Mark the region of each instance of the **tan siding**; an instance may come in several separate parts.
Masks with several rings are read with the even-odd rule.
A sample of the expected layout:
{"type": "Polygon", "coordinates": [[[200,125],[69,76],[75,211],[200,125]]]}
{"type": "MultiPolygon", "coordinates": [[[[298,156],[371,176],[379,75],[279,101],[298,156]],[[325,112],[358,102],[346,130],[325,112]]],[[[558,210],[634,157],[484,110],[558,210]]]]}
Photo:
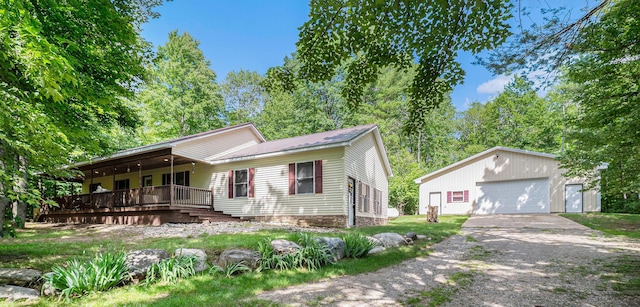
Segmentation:
{"type": "MultiPolygon", "coordinates": [[[[550,189],[550,212],[564,212],[564,185],[571,183],[577,183],[582,181],[576,178],[568,180],[562,176],[563,170],[559,169],[559,162],[551,158],[507,151],[499,150],[459,166],[420,185],[420,198],[419,213],[424,214],[429,201],[429,192],[442,192],[442,204],[446,203],[446,195],[447,191],[469,190],[469,203],[456,203],[460,214],[471,214],[476,197],[476,182],[488,182],[540,178],[548,178],[550,189]]],[[[586,190],[583,194],[583,203],[585,211],[596,211],[596,192],[586,190]]]]}
{"type": "MultiPolygon", "coordinates": [[[[375,215],[372,210],[369,212],[356,212],[356,216],[371,217],[386,217],[388,205],[388,179],[380,152],[377,148],[373,134],[369,133],[359,139],[350,146],[345,147],[345,156],[344,160],[345,168],[342,185],[346,187],[347,183],[347,177],[349,176],[361,181],[371,186],[371,192],[370,205],[373,205],[373,189],[379,189],[382,193],[382,215],[375,215]]],[[[346,191],[343,196],[343,201],[346,211],[347,197],[346,191]]],[[[356,190],[356,195],[360,192],[356,190]]]]}
{"type": "Polygon", "coordinates": [[[344,215],[346,209],[343,205],[342,198],[343,191],[342,180],[344,172],[342,161],[343,148],[334,148],[253,160],[216,165],[212,174],[211,180],[214,190],[214,209],[237,216],[250,216],[291,215],[295,216],[316,215],[344,215]],[[288,195],[288,163],[315,161],[313,160],[323,160],[323,194],[313,194],[288,195]],[[228,170],[255,168],[255,197],[228,199],[228,170]]]}
{"type": "Polygon", "coordinates": [[[259,140],[249,127],[248,127],[224,133],[217,134],[200,139],[179,144],[173,149],[173,153],[179,155],[196,159],[203,161],[209,161],[234,151],[240,150],[259,143],[259,140]]]}

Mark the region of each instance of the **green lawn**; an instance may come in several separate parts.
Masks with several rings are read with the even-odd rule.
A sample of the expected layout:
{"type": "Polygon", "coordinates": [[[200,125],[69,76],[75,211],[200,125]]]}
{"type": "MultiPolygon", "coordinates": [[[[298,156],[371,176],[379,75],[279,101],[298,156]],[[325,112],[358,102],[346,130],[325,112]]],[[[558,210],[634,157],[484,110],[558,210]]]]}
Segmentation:
{"type": "MultiPolygon", "coordinates": [[[[210,275],[200,275],[171,286],[154,285],[148,287],[131,285],[104,293],[91,294],[69,303],[50,298],[41,299],[35,306],[63,306],[67,305],[100,306],[124,305],[131,306],[174,306],[178,305],[201,306],[267,306],[266,302],[258,302],[250,299],[256,294],[265,290],[270,290],[331,277],[369,272],[416,257],[428,255],[429,251],[427,247],[459,232],[461,226],[467,216],[443,216],[437,224],[427,224],[425,216],[404,216],[389,222],[389,225],[357,228],[344,230],[351,232],[358,232],[369,235],[381,232],[396,232],[402,234],[411,231],[425,235],[432,240],[420,241],[414,245],[388,250],[382,253],[358,260],[342,260],[335,264],[313,272],[302,270],[278,272],[278,271],[253,272],[232,278],[223,278],[210,275]]],[[[249,234],[235,234],[205,235],[189,238],[157,238],[141,240],[131,240],[121,236],[114,238],[98,238],[88,234],[66,230],[57,232],[28,229],[19,231],[19,239],[0,239],[0,267],[23,267],[37,268],[47,272],[53,266],[83,253],[91,254],[96,252],[110,250],[125,250],[149,248],[161,248],[170,251],[178,247],[199,248],[205,250],[209,256],[217,255],[223,250],[232,246],[255,247],[259,241],[265,238],[287,238],[291,233],[283,230],[273,231],[265,231],[249,234]],[[64,239],[77,236],[84,237],[81,241],[71,241],[64,239]]]]}
{"type": "Polygon", "coordinates": [[[640,214],[603,213],[588,213],[584,214],[562,214],[560,215],[593,229],[599,230],[607,234],[624,236],[630,238],[640,238],[640,214]]]}

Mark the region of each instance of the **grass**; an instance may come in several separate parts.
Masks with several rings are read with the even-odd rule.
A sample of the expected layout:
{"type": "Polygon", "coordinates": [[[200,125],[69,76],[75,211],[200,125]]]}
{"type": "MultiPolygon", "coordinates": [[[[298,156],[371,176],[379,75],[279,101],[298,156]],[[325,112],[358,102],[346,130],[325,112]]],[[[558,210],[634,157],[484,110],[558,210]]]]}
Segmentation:
{"type": "MultiPolygon", "coordinates": [[[[396,232],[402,234],[411,231],[429,236],[431,241],[418,241],[413,245],[390,249],[378,254],[361,259],[347,259],[314,271],[303,269],[288,271],[273,271],[251,272],[229,278],[222,277],[218,274],[203,274],[179,281],[174,285],[156,284],[145,286],[131,285],[103,293],[93,293],[71,301],[58,301],[54,298],[44,298],[34,303],[20,303],[24,305],[31,304],[38,306],[64,306],[71,305],[94,306],[112,306],[116,305],[139,306],[174,306],[178,305],[201,306],[272,306],[271,302],[256,301],[251,298],[260,292],[332,277],[370,272],[416,257],[428,255],[429,251],[426,244],[433,244],[459,232],[461,226],[468,217],[462,216],[443,216],[437,224],[425,223],[425,216],[403,216],[389,222],[389,225],[365,227],[343,230],[347,233],[354,232],[370,235],[381,232],[396,232]]],[[[107,238],[92,237],[90,241],[72,241],[54,238],[84,236],[81,231],[76,233],[54,234],[43,232],[33,233],[28,229],[19,231],[17,239],[0,239],[0,267],[12,267],[35,268],[45,271],[50,271],[52,267],[83,253],[96,253],[108,250],[126,250],[150,248],[158,248],[170,251],[180,247],[198,248],[204,250],[212,259],[223,250],[233,247],[243,247],[256,248],[259,242],[266,238],[288,238],[292,233],[282,230],[261,231],[249,234],[233,234],[205,235],[187,238],[149,238],[145,239],[107,238]],[[21,237],[25,233],[31,233],[27,240],[21,237]]],[[[317,234],[324,236],[343,236],[344,232],[332,234],[317,234]]]]}
{"type": "Polygon", "coordinates": [[[588,213],[584,214],[560,214],[564,217],[593,229],[598,230],[610,235],[615,235],[624,236],[630,238],[640,239],[640,214],[605,213],[588,213]]]}

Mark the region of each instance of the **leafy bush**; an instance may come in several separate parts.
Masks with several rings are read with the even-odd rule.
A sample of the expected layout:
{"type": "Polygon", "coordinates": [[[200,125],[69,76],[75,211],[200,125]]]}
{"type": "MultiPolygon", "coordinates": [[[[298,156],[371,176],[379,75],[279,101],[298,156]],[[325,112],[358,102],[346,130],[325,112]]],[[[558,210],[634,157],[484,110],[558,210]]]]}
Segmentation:
{"type": "Polygon", "coordinates": [[[345,257],[352,258],[361,258],[367,256],[369,251],[375,247],[374,243],[370,241],[367,237],[361,234],[357,233],[350,233],[342,237],[346,244],[345,253],[345,257]]]}
{"type": "Polygon", "coordinates": [[[195,266],[197,259],[195,256],[176,256],[164,260],[151,266],[147,272],[145,281],[147,285],[154,283],[174,284],[181,279],[187,278],[196,274],[195,270],[195,266]]]}
{"type": "Polygon", "coordinates": [[[251,270],[248,266],[244,264],[244,261],[240,261],[242,262],[229,264],[227,266],[223,267],[217,266],[212,266],[211,271],[215,273],[220,273],[224,274],[227,278],[231,278],[233,275],[240,274],[244,272],[251,271],[251,270]]]}
{"type": "Polygon", "coordinates": [[[43,279],[54,288],[60,291],[60,297],[80,296],[87,293],[92,292],[104,291],[125,283],[129,277],[126,261],[126,254],[122,252],[116,254],[108,253],[98,254],[89,259],[74,258],[63,265],[54,267],[51,272],[43,275],[43,279]]]}

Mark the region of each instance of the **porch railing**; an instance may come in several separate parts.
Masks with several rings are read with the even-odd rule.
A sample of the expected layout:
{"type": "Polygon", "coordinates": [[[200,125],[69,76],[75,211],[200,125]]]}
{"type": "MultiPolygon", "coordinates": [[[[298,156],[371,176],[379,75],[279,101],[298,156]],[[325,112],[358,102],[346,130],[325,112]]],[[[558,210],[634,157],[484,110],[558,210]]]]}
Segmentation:
{"type": "Polygon", "coordinates": [[[119,190],[88,194],[84,194],[72,196],[57,197],[53,199],[59,204],[58,208],[54,207],[46,208],[50,210],[77,209],[88,209],[141,206],[143,205],[166,204],[170,204],[182,206],[213,206],[212,195],[211,190],[185,186],[174,185],[173,201],[171,201],[171,185],[164,185],[162,186],[154,186],[131,189],[119,190]]]}

